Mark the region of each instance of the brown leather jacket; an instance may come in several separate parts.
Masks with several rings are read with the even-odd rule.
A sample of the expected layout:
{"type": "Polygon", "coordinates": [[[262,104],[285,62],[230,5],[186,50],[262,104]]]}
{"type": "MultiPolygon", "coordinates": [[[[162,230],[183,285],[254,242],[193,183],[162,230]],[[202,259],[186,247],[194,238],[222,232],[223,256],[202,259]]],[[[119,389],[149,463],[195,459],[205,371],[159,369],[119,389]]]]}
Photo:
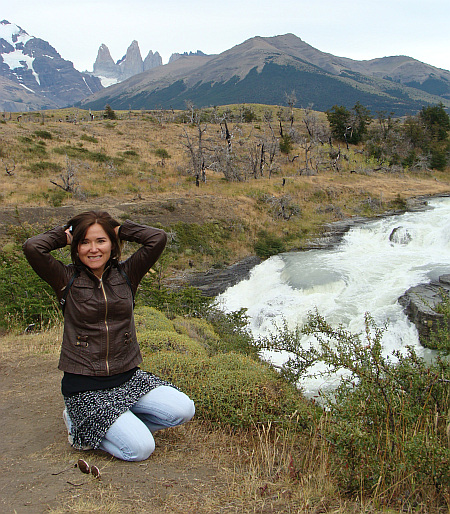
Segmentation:
{"type": "MultiPolygon", "coordinates": [[[[79,267],[80,273],[71,286],[66,299],[64,315],[64,331],[59,366],[60,370],[76,374],[94,376],[109,376],[130,370],[143,362],[136,336],[133,313],[133,300],[130,288],[126,280],[117,267],[120,266],[129,278],[134,294],[143,277],[160,256],[165,246],[167,238],[165,231],[128,221],[120,226],[119,235],[121,240],[140,243],[142,247],[126,260],[120,263],[111,262],[99,280],[88,268],[79,267]]],[[[67,236],[63,227],[56,227],[48,232],[32,237],[24,243],[23,248],[26,258],[39,276],[51,285],[60,301],[65,288],[75,271],[74,264],[66,265],[53,257],[49,252],[67,245],[67,236]]]]}

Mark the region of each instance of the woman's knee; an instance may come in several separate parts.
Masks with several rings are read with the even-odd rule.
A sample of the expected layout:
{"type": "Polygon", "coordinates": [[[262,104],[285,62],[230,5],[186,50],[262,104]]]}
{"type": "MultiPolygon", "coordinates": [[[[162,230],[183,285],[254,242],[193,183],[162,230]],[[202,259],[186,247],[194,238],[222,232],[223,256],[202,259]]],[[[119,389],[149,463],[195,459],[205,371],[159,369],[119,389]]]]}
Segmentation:
{"type": "Polygon", "coordinates": [[[111,426],[106,433],[104,438],[101,443],[100,448],[117,457],[123,460],[130,461],[140,461],[145,460],[152,454],[155,449],[155,442],[151,433],[142,421],[129,411],[127,411],[118,418],[111,426]]]}
{"type": "Polygon", "coordinates": [[[195,415],[195,404],[186,394],[170,386],[159,386],[142,397],[132,409],[132,411],[151,418],[160,418],[161,422],[167,426],[175,426],[189,421],[195,415]]]}
{"type": "Polygon", "coordinates": [[[138,441],[134,440],[129,446],[127,452],[125,453],[126,459],[123,460],[134,461],[142,461],[148,459],[155,449],[155,442],[150,432],[148,431],[150,437],[147,437],[138,441]]]}

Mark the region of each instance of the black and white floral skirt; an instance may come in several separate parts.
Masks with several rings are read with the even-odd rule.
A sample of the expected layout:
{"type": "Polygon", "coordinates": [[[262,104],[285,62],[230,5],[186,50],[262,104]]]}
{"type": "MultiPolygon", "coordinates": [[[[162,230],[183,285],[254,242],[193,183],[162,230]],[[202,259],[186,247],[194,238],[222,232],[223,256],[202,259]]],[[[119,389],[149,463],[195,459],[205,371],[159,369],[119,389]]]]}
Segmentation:
{"type": "Polygon", "coordinates": [[[72,424],[71,434],[74,448],[79,449],[86,447],[98,448],[107,431],[117,418],[131,407],[144,395],[158,386],[165,385],[173,387],[173,385],[148,372],[138,369],[128,381],[117,387],[109,389],[82,392],[70,397],[64,397],[66,408],[72,424]]]}

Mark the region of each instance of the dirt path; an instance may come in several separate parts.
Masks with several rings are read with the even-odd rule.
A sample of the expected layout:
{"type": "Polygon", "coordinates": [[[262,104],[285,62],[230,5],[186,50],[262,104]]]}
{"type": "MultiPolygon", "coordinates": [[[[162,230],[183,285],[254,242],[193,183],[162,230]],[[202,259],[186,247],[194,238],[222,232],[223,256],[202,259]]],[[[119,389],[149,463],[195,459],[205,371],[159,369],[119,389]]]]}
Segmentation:
{"type": "MultiPolygon", "coordinates": [[[[217,512],[211,505],[216,503],[223,489],[215,456],[217,449],[210,435],[194,421],[185,427],[159,432],[156,436],[157,448],[151,458],[142,463],[128,463],[117,460],[100,451],[80,452],[74,450],[67,444],[67,434],[62,419],[63,402],[60,390],[61,373],[57,369],[57,355],[22,356],[8,350],[2,355],[0,367],[1,387],[0,413],[1,419],[0,446],[0,512],[7,514],[55,512],[152,512],[217,512]],[[80,457],[100,468],[102,475],[101,480],[83,474],[74,465],[80,457]]],[[[23,344],[23,338],[17,343],[23,344]]]]}

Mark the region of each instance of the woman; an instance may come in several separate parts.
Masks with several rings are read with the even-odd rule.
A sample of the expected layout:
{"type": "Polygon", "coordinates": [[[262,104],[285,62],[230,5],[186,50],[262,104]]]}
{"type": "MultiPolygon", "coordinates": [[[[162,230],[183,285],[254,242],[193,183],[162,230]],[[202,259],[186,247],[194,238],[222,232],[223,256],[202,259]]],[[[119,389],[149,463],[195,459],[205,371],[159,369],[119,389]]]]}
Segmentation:
{"type": "Polygon", "coordinates": [[[59,367],[64,373],[62,380],[62,391],[66,408],[63,415],[69,434],[69,441],[77,449],[102,449],[123,460],[138,461],[147,459],[156,447],[152,433],[160,429],[179,425],[191,419],[195,411],[193,402],[184,394],[168,383],[138,367],[142,360],[136,336],[133,314],[134,295],[141,280],[160,256],[165,246],[167,237],[164,231],[127,220],[121,225],[106,212],[90,211],[75,216],[63,227],[57,227],[45,233],[29,238],[24,245],[24,252],[30,264],[39,276],[51,285],[64,309],[64,328],[59,367]],[[54,258],[50,252],[71,244],[72,265],[65,265],[54,258]],[[120,263],[121,241],[135,242],[142,245],[133,255],[120,263]]]}

